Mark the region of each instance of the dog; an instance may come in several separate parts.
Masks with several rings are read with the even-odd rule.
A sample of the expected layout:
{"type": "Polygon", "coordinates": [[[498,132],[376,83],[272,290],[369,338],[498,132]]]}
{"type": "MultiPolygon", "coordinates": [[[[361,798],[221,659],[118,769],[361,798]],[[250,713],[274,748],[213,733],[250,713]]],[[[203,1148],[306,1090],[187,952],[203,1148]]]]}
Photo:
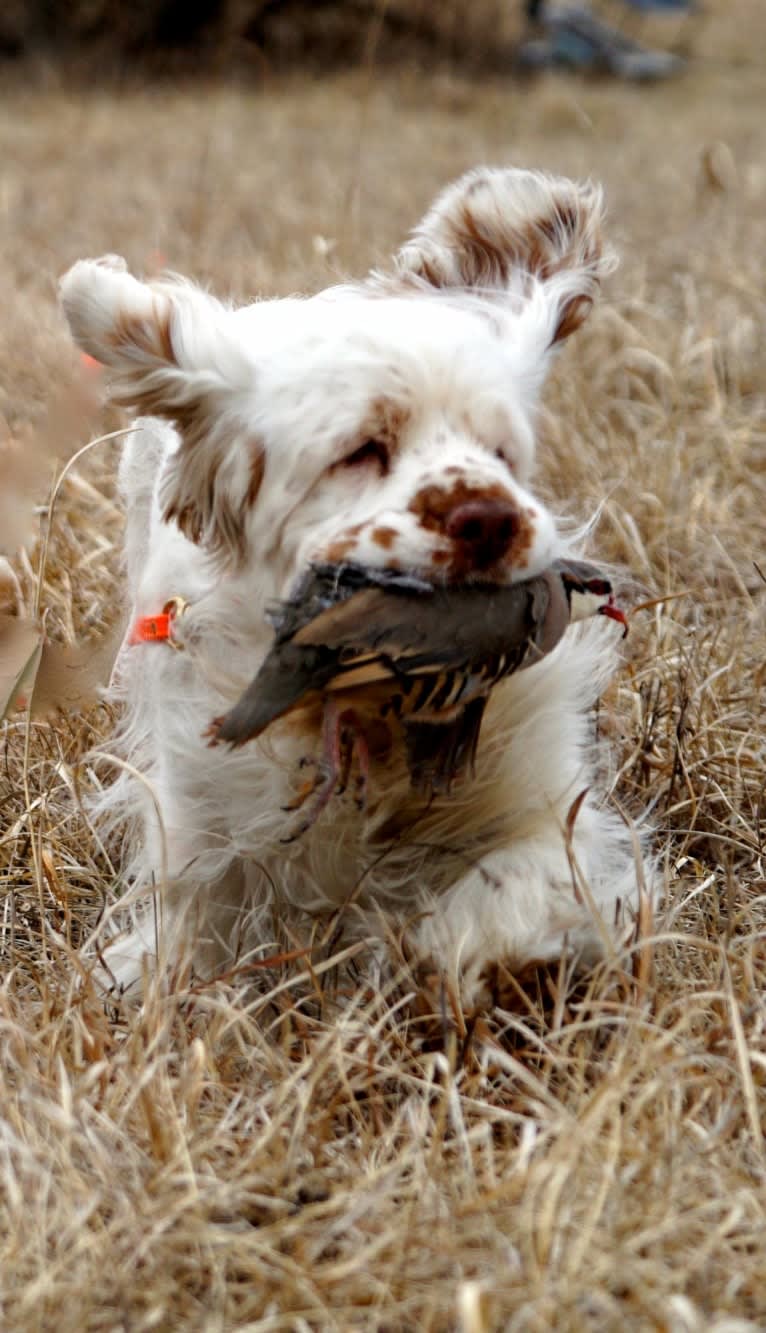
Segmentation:
{"type": "Polygon", "coordinates": [[[620,661],[615,628],[599,620],[570,630],[554,653],[495,687],[487,711],[473,778],[424,806],[415,802],[403,757],[394,750],[371,778],[365,810],[358,810],[352,792],[334,797],[312,827],[291,840],[289,810],[317,739],[294,722],[280,722],[239,750],[207,744],[206,730],[251,680],[273,641],[267,614],[313,565],[354,564],[455,585],[528,580],[571,551],[552,514],[533,492],[536,405],[552,356],[585,321],[612,260],[602,241],[603,200],[599,187],[514,168],[476,168],[445,189],[387,269],[307,298],[274,299],[232,309],[181,278],[139,282],[115,256],[77,262],[61,281],[62,307],[77,345],[107,368],[113,400],[139,413],[123,451],[119,479],[127,516],[125,558],[132,628],[118,656],[110,696],[121,704],[122,720],[109,748],[121,761],[119,776],[96,797],[96,814],[122,830],[129,921],[101,955],[110,985],[137,993],[146,975],[211,978],[274,946],[273,921],[335,911],[349,933],[400,944],[400,955],[454,985],[465,1004],[482,1003],[493,968],[517,969],[570,952],[589,963],[629,926],[641,882],[651,883],[634,834],[607,804],[592,707],[620,661]]]}

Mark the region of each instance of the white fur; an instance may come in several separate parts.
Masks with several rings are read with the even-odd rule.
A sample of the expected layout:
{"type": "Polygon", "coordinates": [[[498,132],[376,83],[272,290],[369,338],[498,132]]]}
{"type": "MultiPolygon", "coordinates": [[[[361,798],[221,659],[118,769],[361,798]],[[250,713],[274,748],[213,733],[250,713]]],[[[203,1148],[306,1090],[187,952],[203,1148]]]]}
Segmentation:
{"type": "Polygon", "coordinates": [[[550,657],[495,689],[485,720],[474,781],[464,782],[385,849],[380,830],[406,824],[412,801],[401,756],[372,787],[366,815],[338,796],[307,834],[285,843],[295,818],[284,812],[307,741],[281,722],[239,751],[208,747],[202,733],[253,677],[271,644],[266,608],[287,595],[312,558],[331,558],[341,541],[346,558],[433,575],[449,536],[424,526],[408,505],[428,488],[460,485],[474,497],[489,489],[525,517],[530,539],[524,550],[511,548],[493,576],[508,583],[538,573],[566,549],[552,516],[530,490],[534,459],[534,412],[552,346],[585,318],[605,264],[599,241],[599,192],[529,172],[473,172],[446,191],[401,253],[394,271],[305,300],[270,301],[233,311],[180,281],[140,284],[113,261],[77,263],[62,281],[62,302],[77,342],[111,369],[117,399],[146,412],[125,446],[120,476],[127,513],[127,570],[133,617],[158,611],[175,594],[191,603],[177,630],[187,651],[151,644],[122,649],[112,690],[124,709],[114,748],[130,765],[102,795],[98,812],[125,830],[125,877],[160,905],[135,913],[132,931],[109,945],[105,961],[121,987],[137,985],[144,960],[177,969],[185,957],[203,977],[274,938],[269,918],[343,905],[349,930],[405,931],[407,948],[458,982],[467,1001],[478,997],[487,965],[554,957],[568,945],[592,956],[635,901],[637,876],[631,835],[604,805],[590,709],[617,662],[615,626],[602,620],[571,631],[550,657]],[[365,439],[385,436],[391,443],[390,467],[342,465],[365,439]],[[567,846],[568,811],[587,788],[567,846]],[[383,527],[394,534],[385,550],[375,535],[383,527]]]}

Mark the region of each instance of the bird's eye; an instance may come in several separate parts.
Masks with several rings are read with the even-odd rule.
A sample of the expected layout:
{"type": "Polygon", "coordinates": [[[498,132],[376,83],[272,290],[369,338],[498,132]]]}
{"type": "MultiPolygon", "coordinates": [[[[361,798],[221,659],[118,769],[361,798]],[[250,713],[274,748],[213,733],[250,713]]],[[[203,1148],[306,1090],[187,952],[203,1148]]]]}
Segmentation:
{"type": "Polygon", "coordinates": [[[343,460],[343,466],[355,468],[372,463],[377,466],[383,475],[389,471],[390,457],[388,446],[381,440],[372,438],[366,440],[351,454],[343,460]]]}

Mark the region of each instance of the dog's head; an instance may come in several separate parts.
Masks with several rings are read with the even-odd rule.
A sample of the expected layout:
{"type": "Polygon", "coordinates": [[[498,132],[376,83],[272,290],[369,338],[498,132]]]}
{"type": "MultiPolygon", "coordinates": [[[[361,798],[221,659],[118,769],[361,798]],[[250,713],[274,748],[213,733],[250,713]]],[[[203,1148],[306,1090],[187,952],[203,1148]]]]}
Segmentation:
{"type": "Polygon", "coordinates": [[[333,288],[311,299],[271,301],[233,310],[180,280],[139,283],[116,258],[78,262],[62,279],[62,303],[77,343],[110,369],[116,401],[175,423],[181,441],[160,482],[165,517],[216,558],[244,571],[251,567],[282,596],[309,561],[351,561],[459,581],[480,577],[505,583],[528,577],[548,565],[556,543],[553,519],[529,490],[534,458],[534,410],[552,350],[585,320],[606,266],[600,240],[601,196],[597,189],[527,171],[479,168],[444,191],[386,273],[374,273],[357,286],[333,288]]]}

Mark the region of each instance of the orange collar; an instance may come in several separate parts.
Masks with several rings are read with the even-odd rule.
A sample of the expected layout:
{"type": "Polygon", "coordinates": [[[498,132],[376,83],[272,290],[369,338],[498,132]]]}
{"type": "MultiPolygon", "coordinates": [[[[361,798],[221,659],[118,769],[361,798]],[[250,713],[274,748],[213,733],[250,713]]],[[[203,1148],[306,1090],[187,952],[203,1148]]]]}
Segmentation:
{"type": "Polygon", "coordinates": [[[188,604],[183,598],[177,596],[172,598],[164,605],[161,613],[139,617],[133,622],[127,638],[128,647],[150,642],[165,642],[175,650],[180,650],[184,646],[172,635],[172,627],[175,620],[184,614],[188,604]]]}

